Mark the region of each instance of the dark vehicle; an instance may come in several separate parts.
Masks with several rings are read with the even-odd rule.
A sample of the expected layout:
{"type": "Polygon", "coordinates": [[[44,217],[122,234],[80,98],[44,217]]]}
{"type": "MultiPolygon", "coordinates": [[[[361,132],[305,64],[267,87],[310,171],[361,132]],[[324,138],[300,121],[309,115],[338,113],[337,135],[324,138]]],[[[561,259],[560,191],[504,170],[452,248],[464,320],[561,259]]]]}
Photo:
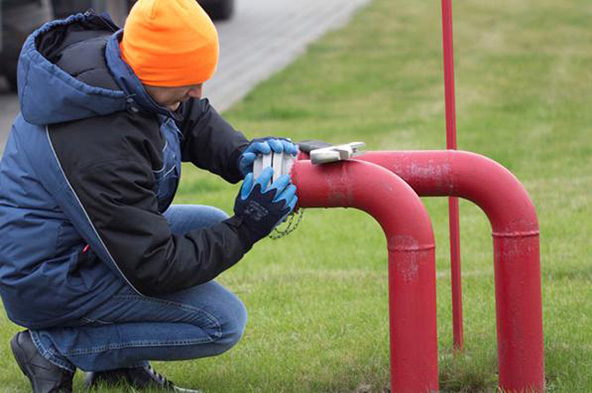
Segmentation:
{"type": "Polygon", "coordinates": [[[198,1],[213,20],[225,20],[230,19],[233,14],[234,10],[234,0],[198,0],[198,1]]]}
{"type": "Polygon", "coordinates": [[[29,34],[36,28],[45,22],[51,19],[52,15],[51,10],[50,0],[0,0],[0,73],[6,76],[11,89],[16,91],[16,71],[19,53],[22,45],[29,34]]]}
{"type": "MultiPolygon", "coordinates": [[[[122,26],[126,16],[135,0],[0,0],[0,74],[6,77],[11,90],[16,91],[16,71],[20,49],[26,38],[31,32],[44,23],[52,19],[64,18],[76,12],[83,12],[92,8],[98,13],[108,12],[117,24],[122,26]]],[[[213,20],[227,20],[233,15],[235,0],[197,0],[213,20]]]]}

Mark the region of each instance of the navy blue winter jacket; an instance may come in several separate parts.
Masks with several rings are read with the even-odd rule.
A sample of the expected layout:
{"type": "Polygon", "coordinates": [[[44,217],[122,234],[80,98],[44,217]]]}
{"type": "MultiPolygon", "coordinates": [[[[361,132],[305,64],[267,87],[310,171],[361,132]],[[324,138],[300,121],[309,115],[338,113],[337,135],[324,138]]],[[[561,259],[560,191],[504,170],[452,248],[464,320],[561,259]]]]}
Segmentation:
{"type": "Polygon", "coordinates": [[[89,12],[48,23],[33,33],[24,44],[19,62],[18,79],[21,112],[14,121],[0,166],[0,293],[9,318],[18,324],[31,328],[67,325],[106,301],[124,286],[130,286],[143,295],[154,295],[181,290],[210,280],[237,262],[254,244],[239,218],[233,217],[211,228],[192,231],[184,235],[172,235],[162,213],[170,204],[177,188],[182,161],[189,161],[232,182],[242,179],[236,162],[248,141],[220,117],[206,100],[189,100],[175,113],[157,105],[146,92],[138,79],[120,56],[118,44],[122,34],[111,22],[89,12]]]}

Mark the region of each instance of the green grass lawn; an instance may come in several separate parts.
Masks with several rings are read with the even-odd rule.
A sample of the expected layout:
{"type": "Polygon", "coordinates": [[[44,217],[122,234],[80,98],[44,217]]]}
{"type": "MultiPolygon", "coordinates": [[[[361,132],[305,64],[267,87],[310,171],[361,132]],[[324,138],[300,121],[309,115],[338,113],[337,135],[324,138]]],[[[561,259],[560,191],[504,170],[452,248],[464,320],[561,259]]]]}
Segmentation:
{"type": "MultiPolygon", "coordinates": [[[[506,166],[524,183],[538,210],[541,229],[541,253],[547,386],[551,392],[592,392],[592,241],[591,196],[592,170],[592,2],[581,0],[465,1],[454,2],[459,148],[488,156],[506,166]]],[[[218,279],[242,298],[251,314],[245,336],[236,348],[216,358],[186,362],[156,363],[157,369],[181,385],[201,387],[207,392],[383,392],[389,384],[386,245],[380,226],[363,212],[341,209],[307,210],[299,229],[284,239],[261,241],[245,259],[218,279]]],[[[366,141],[369,150],[442,149],[445,145],[444,95],[442,78],[440,3],[405,0],[375,0],[346,27],[327,35],[291,66],[262,84],[225,114],[231,123],[251,137],[269,135],[289,136],[294,140],[315,138],[333,142],[366,141]]],[[[424,199],[432,220],[437,242],[438,322],[441,390],[448,392],[495,392],[497,362],[491,229],[485,215],[469,202],[461,201],[461,231],[466,352],[453,356],[446,198],[424,199]]],[[[187,166],[177,203],[213,204],[230,212],[239,186],[230,186],[214,176],[187,166]]],[[[1,317],[0,391],[27,392],[29,387],[10,355],[8,339],[19,329],[1,317]]]]}

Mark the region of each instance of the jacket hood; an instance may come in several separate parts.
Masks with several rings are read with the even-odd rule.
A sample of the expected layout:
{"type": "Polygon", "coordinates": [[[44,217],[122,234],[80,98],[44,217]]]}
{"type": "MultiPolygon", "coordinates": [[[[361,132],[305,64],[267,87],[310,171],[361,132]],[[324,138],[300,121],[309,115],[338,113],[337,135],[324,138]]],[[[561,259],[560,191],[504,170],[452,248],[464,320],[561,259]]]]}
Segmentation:
{"type": "Polygon", "coordinates": [[[81,119],[109,114],[126,109],[129,94],[121,90],[105,64],[104,48],[108,39],[118,27],[105,18],[92,13],[73,15],[65,19],[48,22],[35,31],[27,38],[20,55],[17,74],[18,80],[18,91],[21,113],[27,122],[39,125],[43,125],[81,119]]]}

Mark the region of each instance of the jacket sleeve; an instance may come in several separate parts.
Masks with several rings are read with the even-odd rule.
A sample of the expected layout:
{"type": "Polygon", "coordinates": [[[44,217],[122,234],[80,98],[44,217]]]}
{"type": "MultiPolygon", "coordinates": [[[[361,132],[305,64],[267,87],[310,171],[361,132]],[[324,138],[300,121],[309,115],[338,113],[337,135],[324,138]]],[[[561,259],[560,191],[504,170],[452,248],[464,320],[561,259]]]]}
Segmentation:
{"type": "Polygon", "coordinates": [[[145,295],[155,295],[177,291],[209,281],[238,262],[253,245],[250,235],[241,224],[240,219],[233,217],[212,227],[190,231],[183,235],[171,234],[167,220],[157,211],[157,201],[152,191],[153,177],[150,166],[138,157],[105,162],[79,169],[69,175],[70,183],[100,238],[118,269],[135,289],[145,295]]]}
{"type": "Polygon", "coordinates": [[[237,131],[216,112],[207,99],[190,99],[181,106],[180,113],[182,119],[176,122],[184,137],[182,144],[182,160],[191,162],[197,166],[219,175],[229,182],[234,183],[240,181],[243,177],[238,168],[238,158],[249,142],[242,133],[237,131]]]}

